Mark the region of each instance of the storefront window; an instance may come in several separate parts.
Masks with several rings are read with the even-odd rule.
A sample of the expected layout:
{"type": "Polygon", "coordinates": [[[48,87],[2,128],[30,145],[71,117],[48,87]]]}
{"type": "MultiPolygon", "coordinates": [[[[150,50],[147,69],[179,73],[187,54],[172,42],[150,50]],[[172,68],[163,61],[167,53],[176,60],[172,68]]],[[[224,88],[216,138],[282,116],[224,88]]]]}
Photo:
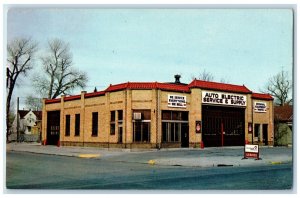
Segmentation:
{"type": "Polygon", "coordinates": [[[182,124],[184,124],[188,123],[188,112],[180,111],[162,111],[162,142],[180,142],[181,140],[182,124]]]}
{"type": "Polygon", "coordinates": [[[149,110],[134,110],[133,113],[133,142],[150,142],[150,135],[151,117],[151,111],[149,110]]]}

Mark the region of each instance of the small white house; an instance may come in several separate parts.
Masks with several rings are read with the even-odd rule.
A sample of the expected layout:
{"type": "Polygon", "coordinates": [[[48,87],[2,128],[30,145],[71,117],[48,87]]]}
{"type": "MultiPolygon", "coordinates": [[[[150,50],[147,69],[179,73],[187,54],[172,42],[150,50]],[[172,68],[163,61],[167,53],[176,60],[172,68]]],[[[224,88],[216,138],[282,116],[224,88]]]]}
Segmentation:
{"type": "Polygon", "coordinates": [[[20,133],[29,134],[37,134],[40,130],[40,125],[42,118],[42,113],[41,111],[23,110],[19,110],[18,113],[18,115],[16,116],[12,126],[12,131],[13,133],[17,133],[17,119],[19,119],[19,129],[20,133]]]}

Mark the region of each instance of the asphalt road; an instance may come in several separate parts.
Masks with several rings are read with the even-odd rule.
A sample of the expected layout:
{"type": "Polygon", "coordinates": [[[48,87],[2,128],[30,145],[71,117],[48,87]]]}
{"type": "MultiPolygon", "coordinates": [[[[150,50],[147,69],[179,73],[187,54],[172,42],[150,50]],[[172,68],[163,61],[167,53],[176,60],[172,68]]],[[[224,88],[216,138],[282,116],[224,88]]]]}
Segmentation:
{"type": "Polygon", "coordinates": [[[114,161],[110,158],[104,159],[88,159],[62,156],[35,154],[23,152],[8,152],[6,156],[6,185],[8,189],[86,189],[131,190],[282,190],[291,189],[293,185],[293,172],[292,163],[283,164],[245,167],[219,167],[207,168],[195,167],[173,166],[162,166],[120,161],[114,161]]]}

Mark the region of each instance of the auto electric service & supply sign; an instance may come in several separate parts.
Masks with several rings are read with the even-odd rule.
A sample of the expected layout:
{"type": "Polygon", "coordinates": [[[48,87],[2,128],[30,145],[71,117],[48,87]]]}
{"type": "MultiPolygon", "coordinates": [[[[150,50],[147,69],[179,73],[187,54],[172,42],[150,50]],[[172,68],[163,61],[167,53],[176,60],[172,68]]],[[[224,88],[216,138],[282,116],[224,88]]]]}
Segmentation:
{"type": "Polygon", "coordinates": [[[202,103],[207,104],[217,104],[222,105],[241,106],[246,106],[247,104],[246,105],[247,100],[246,95],[237,94],[222,92],[206,91],[202,91],[202,103]]]}

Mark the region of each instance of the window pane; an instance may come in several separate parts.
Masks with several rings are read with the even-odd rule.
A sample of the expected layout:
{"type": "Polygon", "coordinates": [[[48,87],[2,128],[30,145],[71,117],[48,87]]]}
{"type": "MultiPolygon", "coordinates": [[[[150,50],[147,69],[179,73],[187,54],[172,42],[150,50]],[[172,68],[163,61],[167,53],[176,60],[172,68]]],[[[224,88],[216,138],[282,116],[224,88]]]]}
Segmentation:
{"type": "Polygon", "coordinates": [[[167,137],[168,129],[167,125],[168,127],[168,123],[164,122],[162,124],[162,140],[163,142],[167,142],[167,137]]]}
{"type": "Polygon", "coordinates": [[[162,120],[171,120],[171,111],[162,111],[162,120]]]}
{"type": "Polygon", "coordinates": [[[174,111],[172,111],[172,120],[180,120],[179,113],[180,112],[174,111]]]}
{"type": "Polygon", "coordinates": [[[70,134],[70,115],[66,115],[66,125],[65,132],[65,136],[69,136],[70,134]]]}
{"type": "Polygon", "coordinates": [[[111,111],[111,122],[114,122],[115,120],[115,111],[111,111]]]}
{"type": "Polygon", "coordinates": [[[151,120],[151,110],[135,110],[134,109],[133,114],[136,113],[141,113],[141,119],[144,120],[151,120]]]}
{"type": "Polygon", "coordinates": [[[134,141],[136,142],[140,142],[141,140],[141,122],[135,122],[134,124],[133,122],[134,128],[134,141]]]}
{"type": "Polygon", "coordinates": [[[114,123],[110,125],[110,135],[115,135],[115,124],[114,123]]]}
{"type": "Polygon", "coordinates": [[[79,136],[80,134],[80,114],[75,114],[75,136],[79,136]]]}
{"type": "Polygon", "coordinates": [[[142,128],[143,126],[142,133],[143,131],[142,138],[143,143],[144,142],[148,142],[149,141],[150,127],[149,128],[150,123],[142,123],[142,128]]]}
{"type": "Polygon", "coordinates": [[[188,121],[188,113],[190,112],[185,112],[183,111],[182,113],[181,120],[188,121]]]}
{"type": "Polygon", "coordinates": [[[98,112],[93,112],[92,115],[92,134],[93,136],[97,136],[98,134],[98,112]]]}
{"type": "Polygon", "coordinates": [[[171,127],[170,136],[170,141],[173,142],[175,138],[175,133],[174,135],[175,127],[175,123],[171,123],[171,127]]]}
{"type": "Polygon", "coordinates": [[[178,142],[179,140],[179,123],[175,123],[175,142],[178,142]]]}
{"type": "Polygon", "coordinates": [[[119,121],[123,120],[123,111],[122,110],[118,110],[118,119],[119,121]]]}
{"type": "Polygon", "coordinates": [[[149,110],[144,110],[142,113],[142,119],[145,120],[151,120],[151,111],[149,110]]]}

